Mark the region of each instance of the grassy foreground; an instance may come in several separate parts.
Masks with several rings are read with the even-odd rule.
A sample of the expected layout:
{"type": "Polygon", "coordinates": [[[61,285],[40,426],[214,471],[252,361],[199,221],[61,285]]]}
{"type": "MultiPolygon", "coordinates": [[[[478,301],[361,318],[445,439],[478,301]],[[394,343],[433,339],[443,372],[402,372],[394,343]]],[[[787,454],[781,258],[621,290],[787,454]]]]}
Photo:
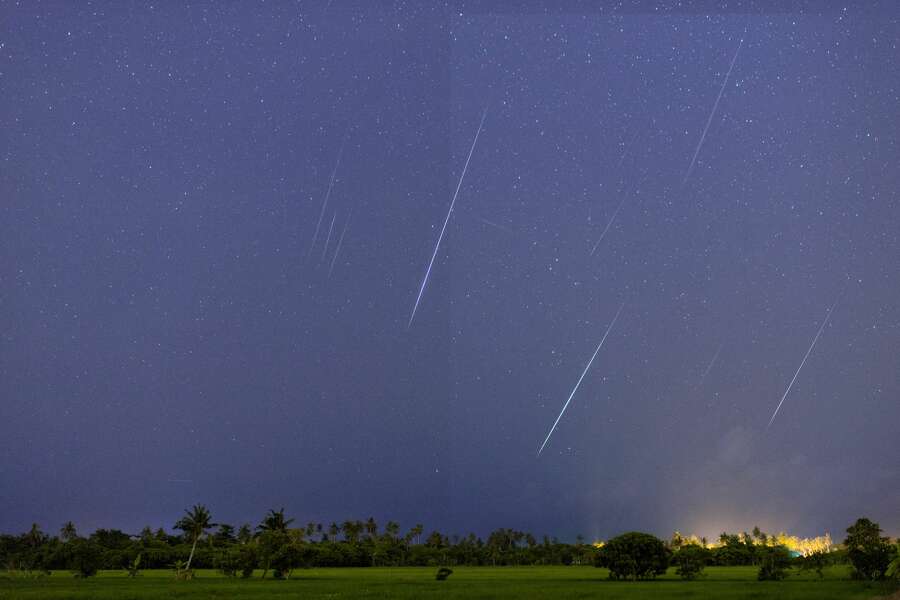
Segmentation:
{"type": "Polygon", "coordinates": [[[786,580],[778,582],[757,582],[754,567],[708,567],[702,580],[683,582],[671,571],[659,580],[637,583],[608,581],[606,570],[589,567],[459,567],[446,582],[434,580],[435,568],[351,568],[296,570],[288,581],[254,579],[246,580],[225,578],[215,571],[198,571],[194,581],[176,582],[169,570],[144,571],[138,578],[130,579],[121,572],[107,571],[87,580],[74,579],[69,572],[55,572],[49,577],[33,579],[0,575],[0,599],[69,599],[244,598],[459,598],[577,598],[641,599],[645,598],[808,599],[862,599],[891,593],[895,588],[888,584],[870,584],[851,580],[847,568],[835,567],[826,571],[824,580],[818,580],[814,574],[792,572],[786,580]]]}

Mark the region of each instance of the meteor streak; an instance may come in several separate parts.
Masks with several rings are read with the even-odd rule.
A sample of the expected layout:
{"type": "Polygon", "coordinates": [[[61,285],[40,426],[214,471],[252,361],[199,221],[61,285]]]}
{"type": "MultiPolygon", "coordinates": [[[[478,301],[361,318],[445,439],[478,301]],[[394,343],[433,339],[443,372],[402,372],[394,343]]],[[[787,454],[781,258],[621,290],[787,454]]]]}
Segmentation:
{"type": "Polygon", "coordinates": [[[489,220],[482,217],[475,217],[483,223],[493,227],[506,233],[512,234],[513,232],[508,228],[489,220]]]}
{"type": "Polygon", "coordinates": [[[625,195],[611,217],[598,240],[595,244],[590,253],[591,256],[593,256],[623,206],[633,191],[636,189],[646,180],[647,176],[644,176],[640,182],[625,195]]]}
{"type": "Polygon", "coordinates": [[[603,231],[600,237],[591,250],[590,255],[593,256],[615,219],[617,215],[625,203],[628,198],[628,194],[626,194],[614,212],[603,231]]]}
{"type": "Polygon", "coordinates": [[[324,198],[322,206],[310,248],[307,254],[307,258],[308,258],[315,246],[331,192],[333,187],[337,169],[340,163],[346,140],[346,132],[344,138],[342,141],[335,165],[332,171],[326,194],[324,198]]]}
{"type": "Polygon", "coordinates": [[[692,158],[692,160],[683,180],[682,186],[686,183],[693,169],[698,155],[706,136],[707,132],[716,112],[718,105],[728,81],[731,72],[743,43],[743,36],[740,40],[739,45],[733,57],[719,92],[712,109],[692,158]]]}
{"type": "Polygon", "coordinates": [[[786,390],[781,400],[777,406],[766,428],[767,431],[774,421],[786,397],[790,391],[793,385],[816,343],[824,329],[837,302],[836,300],[835,302],[829,309],[821,325],[808,350],[796,372],[786,390]]]}
{"type": "Polygon", "coordinates": [[[624,302],[618,310],[614,318],[608,327],[604,335],[584,370],[559,414],[542,444],[538,452],[539,457],[560,420],[578,389],[582,381],[600,350],[606,339],[616,322],[624,306],[624,302]]]}
{"type": "Polygon", "coordinates": [[[333,230],[336,217],[336,212],[334,212],[332,220],[328,232],[322,254],[321,260],[325,259],[333,230]]]}
{"type": "Polygon", "coordinates": [[[705,378],[709,373],[714,365],[721,351],[724,344],[720,344],[716,352],[701,377],[700,381],[698,385],[702,385],[705,378]]]}
{"type": "Polygon", "coordinates": [[[621,166],[625,159],[629,150],[640,132],[640,130],[636,130],[634,134],[631,139],[627,144],[620,159],[617,164],[617,168],[621,167],[621,166]]]}
{"type": "Polygon", "coordinates": [[[343,239],[349,225],[350,219],[352,216],[352,211],[351,211],[345,223],[341,233],[339,237],[336,249],[329,268],[329,272],[328,277],[330,278],[342,246],[343,239]]]}
{"type": "Polygon", "coordinates": [[[487,107],[485,107],[477,130],[471,146],[463,169],[461,174],[446,217],[420,287],[408,324],[407,329],[411,327],[413,321],[420,302],[443,237],[450,217],[453,211],[457,197],[459,192],[476,144],[484,123],[487,112],[487,107]]]}

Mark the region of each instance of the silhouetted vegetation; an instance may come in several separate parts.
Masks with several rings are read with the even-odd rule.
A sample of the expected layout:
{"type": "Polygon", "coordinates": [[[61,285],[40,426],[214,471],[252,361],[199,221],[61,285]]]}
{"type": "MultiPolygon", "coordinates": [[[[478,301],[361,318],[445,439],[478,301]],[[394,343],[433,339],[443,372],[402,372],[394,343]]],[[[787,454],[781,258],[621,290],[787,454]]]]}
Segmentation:
{"type": "Polygon", "coordinates": [[[871,580],[884,578],[894,550],[887,537],[882,537],[879,525],[866,518],[860,518],[852,526],[847,529],[847,537],[844,544],[847,549],[849,560],[853,567],[854,578],[871,580]]]}
{"type": "Polygon", "coordinates": [[[133,578],[143,569],[173,569],[177,579],[192,579],[194,568],[214,568],[228,577],[250,578],[258,568],[264,578],[287,579],[299,569],[314,567],[422,566],[447,568],[457,566],[592,565],[608,567],[612,579],[642,580],[655,578],[672,565],[684,580],[701,576],[706,566],[757,566],[759,580],[776,580],[784,577],[791,566],[820,573],[825,566],[850,560],[857,578],[874,579],[883,577],[896,551],[875,523],[862,518],[847,530],[846,549],[795,556],[774,537],[755,529],[753,534],[721,534],[717,545],[707,546],[706,541],[674,535],[667,543],[647,533],[629,532],[603,543],[586,544],[580,536],[573,544],[508,528],[494,530],[484,539],[475,535],[449,536],[434,530],[427,534],[420,523],[403,533],[399,524],[389,521],[382,528],[373,518],[326,524],[309,523],[299,526],[281,510],[270,510],[257,526],[214,524],[208,508],[196,504],[174,526],[179,536],[146,527],[135,536],[115,529],[99,529],[84,538],[69,521],[55,537],[45,534],[36,523],[22,535],[0,535],[0,561],[10,571],[38,576],[53,570],[69,570],[79,577],[90,577],[100,570],[124,570],[133,578]]]}
{"type": "Polygon", "coordinates": [[[693,544],[686,544],[679,547],[675,552],[670,563],[676,567],[676,573],[684,579],[691,580],[696,578],[701,575],[704,568],[709,564],[712,555],[711,551],[701,545],[693,544]]]}
{"type": "Polygon", "coordinates": [[[602,546],[595,562],[596,566],[608,568],[610,579],[630,579],[636,581],[640,579],[651,579],[666,572],[668,567],[671,552],[661,540],[650,534],[639,532],[629,532],[616,537],[610,540],[602,546]]]}
{"type": "Polygon", "coordinates": [[[783,546],[761,546],[758,551],[759,568],[758,575],[758,580],[765,581],[769,580],[774,581],[784,579],[791,564],[791,556],[787,548],[783,546]]]}

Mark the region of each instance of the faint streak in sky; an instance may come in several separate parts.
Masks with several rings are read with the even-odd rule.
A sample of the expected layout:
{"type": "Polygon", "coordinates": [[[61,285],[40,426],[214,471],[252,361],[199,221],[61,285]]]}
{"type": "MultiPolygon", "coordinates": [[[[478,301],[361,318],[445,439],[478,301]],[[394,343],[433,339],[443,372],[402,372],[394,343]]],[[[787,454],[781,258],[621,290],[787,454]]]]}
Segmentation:
{"type": "Polygon", "coordinates": [[[627,192],[609,220],[600,237],[591,250],[590,255],[593,256],[608,231],[615,220],[618,214],[631,194],[633,192],[640,186],[647,177],[645,176],[639,183],[627,192]]]}
{"type": "Polygon", "coordinates": [[[698,384],[701,385],[711,370],[715,363],[724,345],[722,342],[719,346],[712,359],[703,373],[698,384]]]}
{"type": "Polygon", "coordinates": [[[604,335],[573,389],[562,409],[549,431],[538,452],[538,456],[540,456],[571,401],[594,360],[599,352],[617,320],[624,306],[624,302],[618,310],[614,318],[608,327],[604,335]]]}
{"type": "Polygon", "coordinates": [[[324,261],[328,248],[333,231],[334,226],[336,218],[336,212],[335,212],[329,227],[327,236],[325,242],[322,255],[321,260],[324,261]]]}
{"type": "Polygon", "coordinates": [[[636,130],[634,134],[631,139],[626,146],[621,157],[617,164],[617,168],[621,167],[621,166],[625,159],[627,155],[628,151],[631,147],[639,134],[640,130],[636,130]]]}
{"type": "Polygon", "coordinates": [[[475,217],[479,220],[485,224],[507,233],[512,234],[512,231],[506,227],[501,225],[482,217],[475,217]]]}
{"type": "Polygon", "coordinates": [[[630,190],[624,197],[614,212],[612,216],[609,220],[600,237],[591,250],[590,255],[593,256],[615,219],[617,215],[625,203],[628,198],[630,190]]]}
{"type": "Polygon", "coordinates": [[[777,406],[766,428],[768,430],[774,421],[784,401],[791,389],[805,363],[824,329],[837,302],[837,300],[829,309],[821,325],[808,350],[790,383],[787,388],[781,400],[777,406]]]}
{"type": "Polygon", "coordinates": [[[485,107],[461,174],[446,217],[420,287],[407,327],[408,330],[411,326],[415,316],[431,271],[433,264],[437,254],[456,201],[459,192],[476,144],[484,123],[487,112],[487,107],[485,107]]]}
{"type": "Polygon", "coordinates": [[[352,216],[352,209],[348,216],[338,240],[337,246],[329,268],[328,278],[330,278],[341,249],[344,238],[352,216]]]}
{"type": "Polygon", "coordinates": [[[683,179],[682,186],[685,185],[693,170],[697,157],[705,139],[707,132],[716,112],[719,103],[738,55],[743,43],[743,37],[741,37],[738,47],[733,57],[719,92],[694,153],[689,167],[683,179]]]}
{"type": "Polygon", "coordinates": [[[326,194],[324,198],[322,206],[312,241],[310,248],[307,254],[307,259],[312,252],[315,246],[329,199],[333,186],[337,170],[339,166],[346,141],[346,132],[342,141],[336,161],[330,177],[330,179],[326,194]]]}

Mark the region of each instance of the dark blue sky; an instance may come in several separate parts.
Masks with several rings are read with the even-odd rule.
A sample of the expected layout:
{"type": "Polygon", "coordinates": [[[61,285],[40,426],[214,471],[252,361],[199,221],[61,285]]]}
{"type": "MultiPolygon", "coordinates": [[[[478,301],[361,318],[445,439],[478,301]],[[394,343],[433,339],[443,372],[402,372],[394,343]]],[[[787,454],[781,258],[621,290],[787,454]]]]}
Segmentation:
{"type": "Polygon", "coordinates": [[[302,522],[374,517],[461,533],[508,527],[561,536],[607,537],[626,529],[706,534],[753,528],[835,536],[862,514],[900,534],[897,424],[900,420],[900,148],[898,140],[900,10],[892,3],[865,9],[755,4],[568,5],[567,10],[545,10],[538,4],[334,2],[0,3],[0,531],[21,531],[36,521],[53,530],[70,518],[82,529],[171,525],[188,504],[206,502],[217,521],[256,523],[268,508],[281,507],[302,522]],[[487,114],[412,326],[406,325],[485,107],[487,114]],[[625,307],[541,456],[538,449],[620,305],[625,307]],[[766,426],[834,302],[838,302],[770,428],[766,426]]]}

